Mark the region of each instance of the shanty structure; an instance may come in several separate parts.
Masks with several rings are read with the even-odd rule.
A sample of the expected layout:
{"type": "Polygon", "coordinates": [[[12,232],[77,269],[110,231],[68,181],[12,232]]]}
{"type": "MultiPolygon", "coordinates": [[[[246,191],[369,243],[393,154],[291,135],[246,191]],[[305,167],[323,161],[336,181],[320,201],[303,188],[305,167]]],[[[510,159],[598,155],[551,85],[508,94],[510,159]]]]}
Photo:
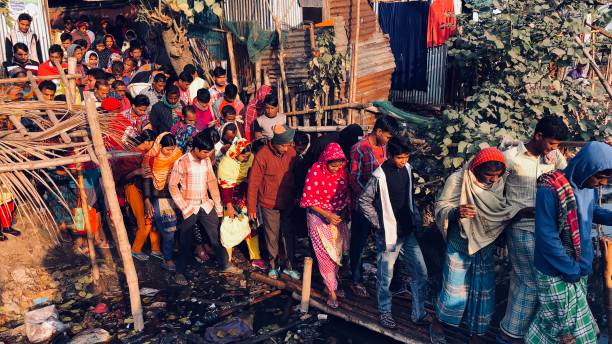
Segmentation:
{"type": "Polygon", "coordinates": [[[3,123],[11,122],[12,126],[0,131],[0,189],[11,192],[17,209],[23,217],[38,227],[45,227],[52,234],[57,234],[57,228],[51,212],[39,192],[43,187],[60,201],[67,211],[71,210],[50,174],[50,169],[61,169],[74,180],[80,194],[84,227],[87,232],[93,284],[97,286],[100,275],[96,260],[91,226],[82,170],[82,164],[93,164],[99,168],[101,176],[101,185],[107,209],[110,213],[111,232],[119,250],[129,291],[134,328],[139,331],[143,329],[144,324],[137,276],[131,254],[131,249],[118,200],[109,159],[112,155],[105,149],[105,142],[109,137],[116,138],[113,128],[114,117],[109,114],[99,116],[93,98],[87,98],[84,105],[75,105],[72,101],[73,79],[80,76],[71,74],[65,75],[62,70],[62,75],[39,77],[35,77],[28,73],[28,78],[0,79],[0,86],[16,83],[26,87],[28,83],[38,99],[34,101],[0,102],[0,116],[5,117],[3,123]],[[61,79],[66,90],[68,102],[46,101],[36,83],[44,79],[61,79]],[[27,127],[22,124],[32,124],[27,127]]]}

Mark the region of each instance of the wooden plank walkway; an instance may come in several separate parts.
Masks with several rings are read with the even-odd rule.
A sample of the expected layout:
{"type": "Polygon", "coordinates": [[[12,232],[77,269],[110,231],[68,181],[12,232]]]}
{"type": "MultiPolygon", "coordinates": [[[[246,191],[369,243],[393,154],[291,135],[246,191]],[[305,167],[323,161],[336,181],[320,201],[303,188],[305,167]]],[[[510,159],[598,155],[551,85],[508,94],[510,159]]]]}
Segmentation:
{"type": "MultiPolygon", "coordinates": [[[[410,320],[411,306],[411,297],[407,294],[393,296],[393,312],[398,328],[391,330],[379,326],[377,304],[375,297],[363,298],[357,297],[347,290],[345,298],[339,299],[339,309],[332,309],[326,305],[326,298],[320,286],[312,284],[310,305],[320,311],[379,333],[404,343],[418,344],[423,343],[430,343],[428,327],[415,326],[410,320]]],[[[301,283],[293,280],[288,276],[282,274],[280,280],[274,280],[260,273],[255,272],[250,274],[251,279],[291,292],[294,299],[300,300],[301,290],[301,283]]],[[[463,344],[469,342],[469,334],[465,328],[446,327],[447,344],[463,344]]],[[[499,329],[493,328],[484,339],[488,343],[495,343],[495,331],[499,329]]],[[[430,314],[435,314],[432,305],[428,303],[425,310],[430,314]]],[[[370,295],[375,295],[374,290],[369,290],[370,295]]]]}

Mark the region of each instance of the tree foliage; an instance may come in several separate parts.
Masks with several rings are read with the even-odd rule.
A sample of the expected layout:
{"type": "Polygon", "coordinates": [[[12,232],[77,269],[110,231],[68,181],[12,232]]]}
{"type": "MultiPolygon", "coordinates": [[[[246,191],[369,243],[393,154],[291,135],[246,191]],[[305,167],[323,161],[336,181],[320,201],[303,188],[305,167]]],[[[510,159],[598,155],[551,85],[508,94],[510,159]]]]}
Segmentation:
{"type": "Polygon", "coordinates": [[[309,62],[307,67],[308,71],[308,78],[306,82],[306,86],[313,94],[314,107],[319,107],[323,99],[326,99],[330,93],[339,88],[344,79],[347,55],[337,51],[336,52],[334,39],[335,35],[333,29],[325,29],[318,33],[316,39],[316,44],[318,48],[313,57],[309,62]]]}
{"type": "Polygon", "coordinates": [[[576,139],[583,140],[597,139],[612,135],[612,126],[601,90],[585,87],[564,79],[565,70],[579,61],[586,61],[584,53],[576,38],[590,34],[589,28],[584,23],[586,13],[596,15],[595,4],[589,0],[552,1],[548,0],[498,1],[493,2],[496,12],[479,13],[479,20],[474,22],[471,14],[458,17],[459,33],[449,41],[449,57],[458,72],[458,82],[466,91],[465,101],[458,107],[444,110],[439,126],[422,133],[430,139],[433,154],[415,162],[419,167],[422,175],[430,176],[429,180],[446,176],[464,164],[466,160],[481,148],[498,145],[504,138],[526,140],[532,132],[538,119],[545,115],[552,114],[564,117],[576,139]]]}

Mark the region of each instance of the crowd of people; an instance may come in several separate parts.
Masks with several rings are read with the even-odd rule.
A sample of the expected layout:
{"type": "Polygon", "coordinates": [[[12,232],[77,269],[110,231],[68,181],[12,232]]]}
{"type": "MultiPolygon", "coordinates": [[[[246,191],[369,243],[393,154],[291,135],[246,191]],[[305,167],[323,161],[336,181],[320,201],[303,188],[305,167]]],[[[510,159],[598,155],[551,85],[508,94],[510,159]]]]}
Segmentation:
{"type": "MultiPolygon", "coordinates": [[[[349,263],[351,292],[361,297],[369,297],[362,278],[362,258],[370,235],[376,240],[377,266],[377,297],[381,326],[395,328],[390,287],[396,263],[400,258],[409,272],[412,301],[411,321],[417,325],[429,326],[433,343],[445,343],[444,325],[468,327],[472,342],[479,342],[490,327],[495,306],[495,253],[497,245],[507,245],[511,264],[509,300],[497,340],[501,343],[594,343],[599,331],[586,302],[586,277],[592,272],[593,252],[591,237],[592,223],[612,225],[612,212],[597,206],[595,189],[606,185],[612,174],[612,147],[604,143],[590,142],[569,162],[559,150],[559,143],[569,137],[569,129],[560,117],[546,116],[539,121],[529,142],[479,150],[460,170],[449,176],[435,204],[435,221],[447,244],[441,289],[434,295],[436,314],[427,316],[428,270],[416,235],[422,230],[420,211],[414,196],[415,183],[410,163],[411,142],[400,135],[400,125],[393,117],[378,117],[371,132],[364,134],[360,126],[351,124],[340,132],[314,137],[287,126],[287,117],[278,111],[278,101],[270,85],[264,83],[244,106],[236,86],[227,82],[226,70],[218,66],[211,71],[215,83],[209,86],[198,67],[188,64],[179,72],[148,60],[146,46],[126,29],[119,45],[107,20],[102,21],[98,35],[89,30],[89,21],[85,16],[75,22],[67,16],[58,43],[49,47],[49,61],[40,61],[40,46],[29,26],[33,18],[24,13],[7,39],[6,73],[11,77],[33,75],[57,75],[71,57],[75,58],[80,77],[75,102],[94,96],[98,107],[117,119],[112,128],[121,134],[121,142],[108,142],[114,149],[124,149],[132,143],[143,158],[128,166],[114,165],[120,195],[136,223],[131,255],[141,261],[159,258],[162,268],[175,274],[174,281],[181,286],[188,283],[187,265],[194,259],[203,262],[214,258],[224,273],[239,274],[243,271],[233,263],[233,248],[245,241],[251,266],[277,279],[281,273],[300,280],[295,260],[295,246],[300,224],[306,223],[308,238],[328,295],[327,306],[337,308],[345,293],[338,280],[340,266],[349,263]],[[142,250],[149,239],[151,251],[142,250]]],[[[71,178],[60,168],[51,174],[71,212],[51,192],[44,195],[60,228],[83,233],[81,199],[71,178]]],[[[84,167],[88,203],[97,246],[109,247],[104,235],[98,171],[94,165],[84,167]]],[[[46,100],[65,99],[67,91],[55,81],[43,81],[37,86],[46,100]]],[[[12,202],[3,203],[1,241],[20,232],[11,228],[12,202]]],[[[32,99],[34,94],[27,83],[15,84],[7,94],[14,100],[32,99]]],[[[79,249],[86,254],[87,246],[81,243],[79,249]]]]}

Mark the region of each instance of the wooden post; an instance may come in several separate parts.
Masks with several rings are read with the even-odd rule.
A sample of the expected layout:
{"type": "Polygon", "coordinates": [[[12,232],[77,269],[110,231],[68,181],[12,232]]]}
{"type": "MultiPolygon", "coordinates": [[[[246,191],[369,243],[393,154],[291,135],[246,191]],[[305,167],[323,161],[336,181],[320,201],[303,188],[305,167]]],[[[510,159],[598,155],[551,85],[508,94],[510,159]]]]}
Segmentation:
{"type": "Polygon", "coordinates": [[[98,115],[94,100],[90,97],[86,101],[87,118],[91,133],[92,140],[96,156],[98,158],[105,200],[109,208],[110,214],[110,218],[116,230],[117,243],[122,260],[126,279],[128,285],[132,315],[134,323],[134,330],[141,331],[144,327],[143,312],[140,298],[138,277],[136,271],[131,253],[131,248],[117,197],[115,185],[111,169],[104,144],[99,122],[98,115]]]}
{"type": "MultiPolygon", "coordinates": [[[[68,86],[67,86],[70,90],[70,91],[74,96],[73,100],[75,105],[77,102],[77,98],[78,90],[76,86],[76,80],[72,78],[68,80],[68,86]]],[[[68,74],[71,75],[76,74],[76,70],[77,64],[76,58],[72,57],[68,57],[68,74]]]]}
{"type": "MultiPolygon", "coordinates": [[[[289,99],[289,90],[285,71],[284,54],[284,48],[282,42],[282,32],[280,23],[277,17],[274,15],[274,21],[278,38],[279,46],[278,57],[279,61],[281,78],[282,82],[283,90],[283,99],[289,99]]],[[[293,111],[296,109],[291,109],[289,105],[287,108],[289,111],[293,111]]]]}
{"type": "Polygon", "coordinates": [[[309,34],[311,50],[314,56],[317,49],[315,37],[315,34],[314,23],[311,22],[309,26],[309,34]]]}
{"type": "Polygon", "coordinates": [[[230,60],[230,65],[232,76],[232,81],[240,90],[238,83],[237,67],[236,64],[234,52],[233,41],[232,33],[230,31],[226,31],[226,36],[228,52],[230,60]]]}
{"type": "Polygon", "coordinates": [[[281,113],[285,113],[284,100],[282,88],[282,81],[278,79],[277,80],[277,97],[279,104],[279,110],[281,113]]]}
{"type": "Polygon", "coordinates": [[[78,186],[80,194],[81,202],[81,208],[83,213],[84,223],[84,227],[87,233],[87,237],[88,247],[90,262],[92,266],[92,280],[94,285],[98,290],[99,286],[99,281],[100,275],[99,268],[96,261],[96,255],[94,243],[94,235],[91,226],[91,220],[89,216],[89,209],[85,187],[81,164],[77,165],[78,173],[78,186]]]}
{"type": "Polygon", "coordinates": [[[313,261],[311,257],[305,257],[304,262],[303,276],[302,285],[301,302],[300,309],[302,313],[308,313],[310,298],[311,285],[312,267],[313,261]]]}
{"type": "MultiPolygon", "coordinates": [[[[358,61],[359,47],[360,25],[361,19],[360,15],[361,7],[361,0],[357,0],[357,12],[355,38],[354,47],[352,53],[351,76],[350,82],[349,97],[349,102],[355,102],[357,90],[357,81],[358,61]]],[[[353,123],[353,111],[349,109],[348,120],[348,125],[353,123]]]]}
{"type": "Polygon", "coordinates": [[[75,98],[73,97],[72,90],[70,90],[68,79],[63,69],[60,64],[54,62],[55,67],[58,69],[60,77],[61,82],[64,86],[64,88],[66,99],[67,105],[69,110],[72,110],[72,105],[74,104],[74,100],[75,98]]]}
{"type": "Polygon", "coordinates": [[[256,61],[255,66],[255,71],[256,89],[256,93],[259,88],[260,88],[262,84],[261,71],[261,65],[262,67],[261,59],[260,59],[256,61]]]}

